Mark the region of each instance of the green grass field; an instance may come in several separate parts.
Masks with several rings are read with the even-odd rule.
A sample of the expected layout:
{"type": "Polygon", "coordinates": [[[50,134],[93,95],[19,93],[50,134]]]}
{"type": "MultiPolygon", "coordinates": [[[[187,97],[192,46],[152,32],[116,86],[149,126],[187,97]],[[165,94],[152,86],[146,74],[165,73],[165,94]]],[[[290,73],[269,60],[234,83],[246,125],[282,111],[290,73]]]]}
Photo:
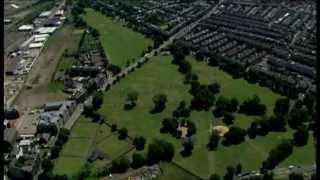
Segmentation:
{"type": "MultiPolygon", "coordinates": [[[[212,125],[223,124],[220,120],[215,119],[211,112],[201,112],[193,111],[190,118],[197,125],[197,132],[195,136],[194,150],[191,157],[185,158],[180,155],[181,143],[176,139],[168,135],[161,134],[159,131],[162,119],[171,116],[171,114],[181,100],[185,100],[189,102],[191,97],[188,93],[189,86],[183,84],[183,75],[177,72],[177,67],[171,64],[171,56],[158,56],[151,60],[140,69],[137,70],[125,78],[119,83],[111,88],[104,96],[104,103],[99,112],[104,115],[109,123],[115,123],[120,127],[124,127],[128,128],[130,136],[144,135],[149,143],[152,138],[162,138],[174,144],[176,151],[174,162],[203,178],[207,178],[212,173],[224,174],[227,165],[235,165],[240,162],[246,170],[255,170],[259,168],[271,149],[279,143],[283,138],[291,138],[291,131],[284,133],[271,133],[265,137],[260,137],[235,146],[225,147],[220,145],[217,151],[211,152],[207,150],[206,146],[212,125]],[[162,113],[156,114],[150,114],[149,110],[153,107],[152,98],[157,93],[165,93],[168,97],[168,101],[166,109],[162,113]],[[123,107],[127,94],[133,90],[137,91],[139,95],[136,107],[129,111],[124,110],[123,107]]],[[[262,103],[267,105],[269,114],[272,112],[274,101],[281,96],[274,93],[269,89],[250,84],[241,79],[233,79],[226,73],[216,68],[209,67],[203,63],[197,62],[188,58],[192,62],[193,68],[198,75],[202,83],[210,83],[217,80],[221,85],[221,95],[228,97],[236,97],[240,102],[256,93],[261,99],[262,103]]],[[[310,163],[314,158],[312,148],[296,148],[292,158],[302,163],[310,163]],[[299,150],[308,153],[309,158],[299,159],[299,150]]],[[[241,114],[236,114],[236,119],[235,124],[244,128],[248,127],[254,118],[241,114]]]]}
{"type": "Polygon", "coordinates": [[[101,43],[105,50],[107,56],[113,65],[114,64],[124,68],[128,59],[131,63],[132,58],[136,58],[141,55],[142,51],[146,49],[148,45],[152,45],[152,40],[146,38],[139,33],[135,32],[128,28],[124,27],[126,25],[122,22],[116,21],[92,9],[86,9],[86,13],[83,17],[87,24],[95,28],[99,31],[101,43]]]}
{"type": "Polygon", "coordinates": [[[88,118],[81,116],[74,125],[71,130],[71,134],[68,142],[64,145],[59,157],[59,158],[54,161],[54,174],[66,174],[70,177],[76,174],[85,163],[90,151],[95,147],[103,151],[107,155],[107,159],[103,160],[99,160],[93,163],[92,166],[94,171],[110,162],[114,158],[118,157],[132,149],[131,143],[127,140],[119,141],[116,134],[112,133],[107,125],[103,124],[99,124],[91,122],[88,118]]]}

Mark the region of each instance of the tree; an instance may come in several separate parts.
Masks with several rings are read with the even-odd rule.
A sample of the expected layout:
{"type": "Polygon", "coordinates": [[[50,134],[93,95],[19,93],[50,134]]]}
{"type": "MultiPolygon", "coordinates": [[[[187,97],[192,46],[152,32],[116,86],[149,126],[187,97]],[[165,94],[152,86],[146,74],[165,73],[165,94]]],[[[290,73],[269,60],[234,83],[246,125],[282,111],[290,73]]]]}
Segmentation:
{"type": "Polygon", "coordinates": [[[92,105],[84,105],[83,112],[82,112],[85,117],[89,117],[93,114],[94,110],[94,109],[92,105]]]}
{"type": "Polygon", "coordinates": [[[237,99],[236,98],[232,98],[229,103],[229,108],[227,109],[231,112],[236,112],[238,108],[238,104],[239,104],[237,99]]]}
{"type": "Polygon", "coordinates": [[[56,140],[55,144],[61,146],[67,142],[69,138],[70,132],[68,129],[63,128],[61,129],[60,130],[57,141],[56,140]]]}
{"type": "Polygon", "coordinates": [[[179,124],[176,118],[165,118],[164,120],[163,118],[162,125],[162,129],[161,127],[160,132],[165,133],[169,133],[173,135],[176,135],[177,133],[177,129],[179,125],[179,124]]]}
{"type": "Polygon", "coordinates": [[[58,157],[61,150],[62,149],[61,146],[55,145],[51,148],[51,157],[49,158],[54,159],[56,159],[58,157]]]}
{"type": "Polygon", "coordinates": [[[137,137],[135,137],[133,141],[133,144],[137,150],[143,150],[146,142],[145,138],[141,136],[137,137]]]}
{"type": "Polygon", "coordinates": [[[224,177],[224,180],[233,180],[233,177],[235,172],[234,167],[230,166],[227,166],[227,171],[224,177]]]}
{"type": "Polygon", "coordinates": [[[264,169],[271,170],[292,153],[293,149],[292,141],[290,140],[285,140],[282,142],[273,149],[270,152],[268,158],[264,161],[263,161],[262,165],[262,169],[264,169]]]}
{"type": "Polygon", "coordinates": [[[184,149],[181,151],[181,155],[184,157],[187,157],[191,155],[192,154],[193,146],[193,142],[189,140],[183,143],[183,145],[184,149]]]}
{"type": "Polygon", "coordinates": [[[161,161],[165,161],[170,162],[172,159],[175,153],[174,148],[172,144],[166,141],[157,139],[155,139],[149,144],[148,148],[147,157],[149,164],[153,164],[157,163],[161,161]]]}
{"type": "Polygon", "coordinates": [[[192,82],[191,86],[192,84],[191,90],[190,90],[193,96],[193,98],[191,101],[191,108],[199,111],[202,110],[209,110],[209,109],[214,103],[215,99],[215,95],[209,90],[207,86],[203,85],[201,85],[197,87],[192,87],[194,86],[192,82]]]}
{"type": "Polygon", "coordinates": [[[184,117],[189,117],[190,115],[190,110],[186,107],[186,103],[185,101],[181,101],[179,104],[178,108],[177,109],[173,111],[173,115],[175,118],[184,117]]]}
{"type": "Polygon", "coordinates": [[[280,115],[275,115],[277,116],[271,116],[268,121],[269,121],[269,124],[270,130],[279,131],[285,131],[286,129],[286,121],[285,117],[284,117],[280,115]]]}
{"type": "Polygon", "coordinates": [[[247,130],[247,135],[248,133],[249,138],[254,139],[256,137],[257,133],[258,129],[257,131],[257,125],[258,127],[257,122],[252,122],[250,126],[247,130]]]}
{"type": "Polygon", "coordinates": [[[118,138],[121,140],[126,139],[128,135],[128,130],[125,128],[123,128],[118,131],[119,135],[118,138]]]}
{"type": "Polygon", "coordinates": [[[303,175],[299,173],[293,173],[295,172],[289,174],[289,180],[304,180],[304,179],[303,175]]]}
{"type": "Polygon", "coordinates": [[[198,61],[203,61],[204,60],[204,56],[199,52],[198,51],[195,55],[195,59],[198,61]]]}
{"type": "Polygon", "coordinates": [[[309,94],[306,94],[303,100],[303,104],[305,105],[309,112],[309,113],[313,113],[314,111],[315,103],[316,105],[315,100],[316,99],[313,95],[309,94]]]}
{"type": "Polygon", "coordinates": [[[288,118],[288,123],[291,128],[295,129],[302,125],[302,124],[306,122],[310,122],[311,120],[311,115],[309,114],[307,109],[305,108],[294,107],[290,112],[288,118]]]}
{"type": "Polygon", "coordinates": [[[189,120],[186,121],[188,130],[187,131],[187,136],[190,137],[196,133],[196,127],[195,123],[189,120]]]}
{"type": "Polygon", "coordinates": [[[116,75],[120,73],[121,72],[121,68],[119,66],[111,64],[110,63],[107,67],[107,70],[111,72],[112,72],[113,75],[116,75]]]}
{"type": "Polygon", "coordinates": [[[226,98],[222,96],[220,96],[216,102],[216,106],[214,111],[213,112],[214,116],[216,117],[220,117],[227,112],[231,113],[232,112],[236,112],[238,108],[238,103],[237,99],[234,98],[230,99],[226,98]]]}
{"type": "Polygon", "coordinates": [[[138,168],[143,167],[141,166],[145,165],[146,161],[145,157],[141,154],[135,153],[132,155],[132,158],[131,167],[135,169],[138,168]]]}
{"type": "Polygon", "coordinates": [[[127,102],[128,100],[131,104],[135,104],[138,98],[138,92],[137,91],[133,91],[129,93],[127,97],[127,102]]]}
{"type": "Polygon", "coordinates": [[[214,130],[211,134],[209,138],[209,144],[208,142],[207,146],[209,149],[210,150],[214,150],[216,149],[218,145],[220,140],[220,135],[219,137],[218,131],[214,130]]]}
{"type": "Polygon", "coordinates": [[[263,176],[262,180],[273,180],[273,173],[271,172],[267,172],[269,173],[265,173],[263,176]]]}
{"type": "Polygon", "coordinates": [[[229,130],[224,136],[224,140],[222,142],[224,145],[239,144],[245,140],[246,132],[246,131],[238,127],[234,126],[232,126],[229,130]]]}
{"type": "Polygon", "coordinates": [[[165,109],[167,100],[167,96],[164,94],[158,94],[154,96],[152,100],[153,100],[154,104],[154,108],[153,108],[152,112],[161,112],[165,109]]]}
{"type": "Polygon", "coordinates": [[[47,159],[43,159],[43,161],[41,163],[42,169],[47,172],[51,171],[52,170],[54,166],[51,160],[47,159]]]}
{"type": "Polygon", "coordinates": [[[192,69],[192,67],[189,62],[188,62],[184,60],[185,61],[182,61],[179,65],[178,71],[184,74],[190,73],[192,69]]]}
{"type": "Polygon", "coordinates": [[[290,100],[287,98],[281,98],[277,100],[274,107],[274,111],[273,109],[275,115],[280,115],[278,116],[286,115],[288,113],[290,105],[290,100]]]}
{"type": "Polygon", "coordinates": [[[241,173],[242,169],[242,166],[239,162],[236,167],[235,174],[237,174],[237,175],[241,173]]]}
{"type": "Polygon", "coordinates": [[[125,109],[132,109],[135,105],[136,107],[136,102],[138,98],[138,93],[137,91],[134,91],[130,92],[127,96],[127,100],[128,104],[125,104],[125,109]]]}
{"type": "Polygon", "coordinates": [[[116,124],[112,124],[111,127],[111,132],[115,132],[117,129],[117,125],[116,124]]]}
{"type": "Polygon", "coordinates": [[[98,38],[100,35],[99,31],[97,29],[90,27],[90,31],[92,35],[94,38],[98,38]]]}
{"type": "Polygon", "coordinates": [[[112,161],[111,172],[118,173],[122,173],[126,172],[130,165],[130,162],[127,157],[123,157],[119,160],[114,160],[112,161]]]}
{"type": "Polygon", "coordinates": [[[218,82],[214,82],[214,83],[208,85],[208,89],[212,92],[210,93],[217,94],[221,91],[220,90],[221,86],[220,85],[218,82]]]}
{"type": "Polygon", "coordinates": [[[308,129],[304,126],[300,126],[300,128],[299,126],[293,135],[294,142],[296,146],[303,146],[307,144],[308,142],[309,134],[308,129]]]}
{"type": "Polygon", "coordinates": [[[210,180],[220,180],[221,179],[219,175],[217,174],[212,174],[209,179],[210,180]]]}
{"type": "Polygon", "coordinates": [[[212,57],[208,59],[210,60],[209,61],[208,65],[211,66],[218,66],[218,62],[216,58],[212,57]]]}
{"type": "Polygon", "coordinates": [[[40,175],[39,173],[38,180],[49,180],[54,179],[52,176],[52,174],[47,172],[42,172],[40,175]]]}
{"type": "Polygon", "coordinates": [[[249,98],[243,102],[240,106],[239,112],[248,115],[262,115],[266,113],[266,107],[265,105],[260,103],[260,98],[256,95],[255,95],[251,98],[249,98]]]}
{"type": "Polygon", "coordinates": [[[224,113],[224,116],[223,121],[226,125],[230,125],[233,124],[235,118],[234,117],[231,113],[224,113]]]}
{"type": "Polygon", "coordinates": [[[54,175],[53,180],[68,180],[68,176],[65,174],[63,175],[54,175]]]}
{"type": "Polygon", "coordinates": [[[100,90],[99,92],[95,93],[94,98],[93,96],[92,103],[93,109],[97,110],[98,109],[100,108],[103,102],[103,94],[100,90]]]}

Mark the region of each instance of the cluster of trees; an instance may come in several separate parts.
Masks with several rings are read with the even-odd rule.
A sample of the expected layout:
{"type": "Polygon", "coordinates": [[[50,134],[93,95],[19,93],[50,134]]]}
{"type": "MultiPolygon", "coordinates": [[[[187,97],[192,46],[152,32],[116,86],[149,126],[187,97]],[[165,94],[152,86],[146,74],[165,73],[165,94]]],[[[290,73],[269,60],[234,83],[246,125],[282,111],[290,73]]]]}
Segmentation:
{"type": "Polygon", "coordinates": [[[265,114],[267,109],[266,106],[266,105],[260,103],[260,98],[256,95],[255,95],[251,98],[249,98],[242,103],[239,108],[239,112],[248,115],[261,115],[265,114]]]}
{"type": "Polygon", "coordinates": [[[173,136],[179,138],[181,137],[182,133],[179,129],[178,131],[179,124],[182,126],[187,128],[187,135],[185,136],[189,137],[195,134],[196,132],[196,128],[195,123],[189,120],[183,119],[179,121],[177,118],[164,118],[162,122],[162,126],[160,130],[161,133],[169,133],[173,136]]]}
{"type": "Polygon", "coordinates": [[[215,106],[215,111],[214,109],[213,113],[215,117],[220,117],[224,115],[225,114],[236,112],[238,108],[238,104],[239,104],[237,99],[233,98],[229,99],[225,97],[221,96],[217,99],[215,106]]]}
{"type": "Polygon", "coordinates": [[[283,142],[278,145],[273,149],[270,152],[267,159],[262,163],[262,170],[271,170],[275,168],[278,164],[289,156],[293,151],[293,142],[290,140],[284,140],[283,142]]]}
{"type": "Polygon", "coordinates": [[[51,159],[54,159],[58,157],[63,145],[67,142],[69,138],[70,132],[68,129],[62,128],[61,128],[54,146],[52,147],[51,152],[51,159]]]}
{"type": "Polygon", "coordinates": [[[184,84],[189,84],[194,81],[198,81],[198,78],[197,74],[193,73],[187,73],[185,76],[184,84]]]}
{"type": "Polygon", "coordinates": [[[187,157],[191,155],[192,153],[193,148],[194,148],[192,140],[187,140],[181,145],[183,145],[183,149],[180,153],[183,157],[187,157]]]}
{"type": "Polygon", "coordinates": [[[145,146],[146,141],[144,137],[140,136],[136,137],[135,137],[133,141],[133,144],[137,150],[143,150],[145,146]]]}
{"type": "Polygon", "coordinates": [[[193,81],[192,83],[191,81],[191,88],[189,92],[193,95],[193,99],[191,101],[191,108],[199,111],[202,110],[209,110],[210,107],[214,105],[215,99],[215,93],[216,95],[219,91],[220,86],[216,83],[215,83],[208,85],[199,85],[201,84],[197,81],[193,81]]]}
{"type": "Polygon", "coordinates": [[[238,144],[242,143],[245,139],[245,137],[247,134],[246,130],[239,128],[241,127],[232,126],[226,134],[225,132],[224,138],[222,142],[223,145],[227,145],[238,144]]]}
{"type": "Polygon", "coordinates": [[[158,94],[154,96],[152,100],[153,100],[154,106],[154,107],[151,111],[151,113],[157,113],[161,112],[165,109],[167,100],[167,96],[164,94],[158,94]]]}
{"type": "Polygon", "coordinates": [[[191,64],[187,61],[186,62],[185,57],[188,53],[189,55],[189,49],[185,47],[181,46],[177,45],[179,44],[175,44],[170,47],[170,52],[173,56],[173,60],[172,63],[178,65],[178,71],[184,74],[186,74],[191,73],[192,69],[192,68],[191,64]]]}
{"type": "Polygon", "coordinates": [[[181,136],[181,132],[177,132],[179,131],[177,130],[179,125],[178,119],[176,118],[164,118],[162,122],[162,126],[160,130],[161,133],[169,133],[174,136],[176,137],[180,137],[181,136]]]}
{"type": "Polygon", "coordinates": [[[107,67],[107,71],[113,72],[111,73],[114,75],[116,75],[120,73],[121,72],[121,68],[118,66],[113,64],[109,64],[107,67]]]}
{"type": "Polygon", "coordinates": [[[216,150],[216,148],[217,148],[220,141],[220,137],[218,131],[214,130],[214,132],[213,130],[209,138],[209,143],[207,145],[208,149],[211,150],[216,150]]]}
{"type": "Polygon", "coordinates": [[[291,110],[288,115],[288,123],[291,128],[296,129],[300,126],[311,122],[312,120],[312,116],[307,108],[303,103],[302,101],[298,100],[295,104],[291,110]]]}
{"type": "Polygon", "coordinates": [[[125,172],[131,167],[135,169],[141,167],[145,165],[150,165],[158,163],[162,161],[170,162],[172,159],[174,155],[174,148],[172,144],[163,140],[155,139],[149,144],[148,150],[146,156],[140,153],[134,153],[132,156],[131,161],[126,157],[125,156],[117,160],[112,161],[112,163],[111,168],[101,174],[106,175],[110,172],[115,173],[123,173],[125,172]]]}
{"type": "Polygon", "coordinates": [[[173,158],[175,153],[174,146],[170,143],[163,140],[157,139],[155,139],[149,144],[148,149],[147,156],[147,160],[149,164],[155,164],[160,162],[161,161],[170,162],[173,158]]]}
{"type": "Polygon", "coordinates": [[[101,106],[103,103],[103,93],[100,91],[99,91],[95,93],[92,100],[92,106],[94,110],[97,110],[102,107],[101,106]]]}
{"type": "Polygon", "coordinates": [[[172,159],[174,155],[174,148],[172,144],[163,140],[155,139],[149,144],[148,150],[146,156],[140,153],[134,153],[132,156],[131,161],[126,157],[125,156],[117,160],[112,161],[112,163],[111,167],[107,171],[102,174],[104,175],[108,175],[106,174],[110,172],[115,173],[123,173],[125,172],[131,167],[135,169],[139,168],[145,165],[150,165],[158,163],[161,161],[170,162],[172,159]]]}
{"type": "Polygon", "coordinates": [[[138,97],[139,95],[137,91],[134,91],[130,92],[127,96],[126,102],[124,106],[125,111],[126,110],[130,110],[136,106],[136,101],[137,103],[138,97]]]}
{"type": "Polygon", "coordinates": [[[173,117],[177,118],[181,117],[185,117],[186,118],[190,116],[190,110],[187,106],[186,108],[186,103],[185,101],[181,101],[179,104],[179,107],[178,105],[177,109],[174,110],[172,116],[173,114],[173,117]]]}
{"type": "Polygon", "coordinates": [[[288,113],[290,106],[290,100],[286,98],[279,98],[275,103],[273,111],[273,115],[269,117],[265,116],[263,116],[251,123],[251,126],[247,129],[248,135],[250,138],[254,138],[258,135],[264,136],[268,134],[268,132],[273,131],[277,132],[281,131],[285,131],[286,129],[288,113]]]}
{"type": "Polygon", "coordinates": [[[129,168],[130,166],[130,162],[128,158],[124,156],[125,157],[122,157],[118,160],[114,160],[112,161],[112,165],[110,169],[111,172],[114,173],[122,173],[126,172],[129,168]]]}
{"type": "Polygon", "coordinates": [[[118,130],[118,138],[119,140],[123,140],[127,138],[128,136],[128,132],[127,128],[122,128],[118,130]]]}

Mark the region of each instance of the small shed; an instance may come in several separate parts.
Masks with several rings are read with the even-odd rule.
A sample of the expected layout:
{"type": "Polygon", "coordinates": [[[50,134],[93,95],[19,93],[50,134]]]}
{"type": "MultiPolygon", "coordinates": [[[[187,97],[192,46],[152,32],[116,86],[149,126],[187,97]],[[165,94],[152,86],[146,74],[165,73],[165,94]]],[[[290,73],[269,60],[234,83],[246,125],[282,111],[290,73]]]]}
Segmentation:
{"type": "Polygon", "coordinates": [[[29,48],[31,49],[36,48],[40,48],[44,46],[44,44],[40,42],[36,43],[33,43],[29,44],[29,48]]]}
{"type": "Polygon", "coordinates": [[[34,26],[32,25],[23,25],[19,27],[18,30],[21,31],[30,31],[34,29],[34,26]]]}

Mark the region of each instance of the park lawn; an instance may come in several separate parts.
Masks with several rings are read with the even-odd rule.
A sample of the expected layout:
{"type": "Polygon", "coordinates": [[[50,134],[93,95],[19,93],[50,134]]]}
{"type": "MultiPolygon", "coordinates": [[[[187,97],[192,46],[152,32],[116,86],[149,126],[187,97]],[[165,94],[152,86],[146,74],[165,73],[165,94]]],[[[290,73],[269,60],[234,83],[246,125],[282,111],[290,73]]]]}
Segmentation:
{"type": "Polygon", "coordinates": [[[189,101],[191,97],[186,90],[189,87],[182,83],[183,79],[183,75],[177,72],[177,67],[171,64],[169,56],[159,56],[154,58],[140,68],[133,72],[114,86],[106,93],[104,95],[104,103],[99,111],[110,124],[114,123],[118,125],[118,128],[126,127],[131,137],[142,135],[149,139],[156,137],[159,137],[160,133],[159,134],[162,119],[166,117],[170,117],[172,112],[178,105],[181,100],[189,101]],[[152,101],[153,96],[160,93],[163,93],[167,95],[168,100],[166,109],[162,113],[152,114],[149,112],[153,107],[154,105],[152,101]],[[131,110],[127,111],[123,109],[127,96],[127,94],[133,90],[138,92],[139,94],[136,107],[131,110]]]}
{"type": "Polygon", "coordinates": [[[92,143],[92,140],[88,138],[70,138],[66,144],[64,145],[62,150],[60,154],[60,156],[77,156],[85,158],[86,157],[88,152],[91,147],[92,143]]]}
{"type": "Polygon", "coordinates": [[[93,138],[95,136],[96,132],[100,125],[98,123],[94,123],[89,121],[82,116],[81,116],[77,123],[73,126],[71,133],[71,137],[82,137],[93,138]]]}
{"type": "MultiPolygon", "coordinates": [[[[182,149],[181,142],[167,134],[162,134],[159,132],[163,118],[171,116],[172,111],[176,108],[180,101],[184,100],[189,104],[191,97],[188,92],[189,85],[183,84],[184,76],[177,71],[177,66],[171,64],[172,56],[158,56],[153,58],[141,68],[132,73],[108,90],[104,95],[104,103],[99,111],[106,119],[109,124],[116,123],[118,128],[127,127],[129,136],[134,137],[140,135],[144,136],[148,143],[154,138],[163,139],[173,144],[175,148],[175,155],[174,162],[194,173],[202,178],[207,178],[213,173],[217,173],[221,175],[225,173],[226,166],[231,165],[235,165],[240,162],[243,166],[243,170],[256,170],[260,167],[263,160],[265,160],[270,150],[284,139],[292,137],[291,131],[284,133],[271,133],[264,137],[258,137],[253,140],[249,140],[239,145],[225,147],[221,144],[216,151],[210,151],[206,148],[212,125],[219,125],[223,124],[221,120],[215,119],[211,112],[199,111],[192,111],[191,115],[189,119],[195,122],[198,131],[194,137],[194,149],[191,157],[184,158],[179,154],[182,149]],[[153,107],[152,97],[159,93],[166,93],[168,100],[166,108],[162,113],[152,114],[148,111],[153,107]],[[131,110],[127,111],[123,109],[126,100],[127,94],[133,90],[137,91],[139,95],[136,107],[131,110]]],[[[203,63],[192,61],[193,68],[203,83],[211,83],[216,80],[221,84],[221,94],[227,97],[236,97],[240,102],[254,94],[259,95],[263,103],[269,107],[268,115],[272,112],[274,101],[281,96],[275,94],[269,89],[250,84],[241,79],[233,79],[226,73],[216,68],[209,67],[203,63]],[[245,91],[241,89],[250,89],[245,91]]],[[[239,126],[243,128],[247,128],[255,117],[251,117],[241,114],[236,114],[236,118],[235,125],[239,126]]],[[[129,155],[137,151],[130,151],[129,155]]],[[[145,153],[147,148],[141,152],[145,153]]]]}
{"type": "Polygon", "coordinates": [[[103,14],[92,9],[86,9],[86,13],[83,17],[87,24],[95,28],[99,31],[100,35],[100,40],[105,51],[107,56],[111,62],[113,64],[117,65],[121,67],[125,67],[127,61],[130,61],[134,58],[136,58],[141,55],[142,51],[146,49],[150,45],[152,45],[152,40],[148,39],[141,34],[134,31],[126,27],[125,28],[125,23],[114,20],[104,15],[103,14]]]}
{"type": "Polygon", "coordinates": [[[166,180],[170,179],[179,180],[198,180],[199,178],[190,174],[179,167],[178,167],[172,163],[160,163],[160,168],[162,172],[162,174],[158,177],[154,179],[159,180],[166,180]]]}
{"type": "Polygon", "coordinates": [[[59,157],[54,163],[54,167],[53,172],[54,174],[61,175],[65,174],[69,177],[71,177],[77,173],[85,163],[85,161],[83,158],[71,157],[59,157]]]}
{"type": "Polygon", "coordinates": [[[104,124],[101,124],[99,128],[96,135],[95,140],[96,143],[99,143],[103,141],[110,136],[112,136],[113,135],[111,131],[111,128],[104,124]]]}
{"type": "Polygon", "coordinates": [[[108,155],[106,156],[112,157],[112,159],[114,159],[129,151],[133,148],[133,147],[129,141],[127,140],[119,140],[117,135],[112,135],[108,137],[103,140],[105,141],[99,142],[96,147],[108,155]]]}
{"type": "Polygon", "coordinates": [[[279,164],[279,167],[287,167],[291,165],[301,165],[299,166],[307,165],[311,165],[315,163],[316,156],[315,147],[315,142],[313,137],[310,133],[309,137],[309,141],[308,144],[302,147],[294,147],[294,150],[292,155],[290,156],[285,160],[279,164]]]}
{"type": "Polygon", "coordinates": [[[193,57],[187,56],[187,60],[191,63],[193,72],[199,75],[199,81],[202,83],[209,84],[215,81],[221,85],[220,94],[218,94],[230,98],[237,98],[240,103],[250,97],[254,95],[258,95],[262,103],[266,105],[267,107],[268,114],[271,114],[273,111],[273,107],[276,100],[282,96],[273,92],[268,88],[260,86],[256,84],[252,84],[248,83],[245,79],[241,78],[242,79],[233,79],[232,76],[226,73],[222,70],[217,67],[213,67],[209,66],[204,62],[197,62],[193,57]]]}

